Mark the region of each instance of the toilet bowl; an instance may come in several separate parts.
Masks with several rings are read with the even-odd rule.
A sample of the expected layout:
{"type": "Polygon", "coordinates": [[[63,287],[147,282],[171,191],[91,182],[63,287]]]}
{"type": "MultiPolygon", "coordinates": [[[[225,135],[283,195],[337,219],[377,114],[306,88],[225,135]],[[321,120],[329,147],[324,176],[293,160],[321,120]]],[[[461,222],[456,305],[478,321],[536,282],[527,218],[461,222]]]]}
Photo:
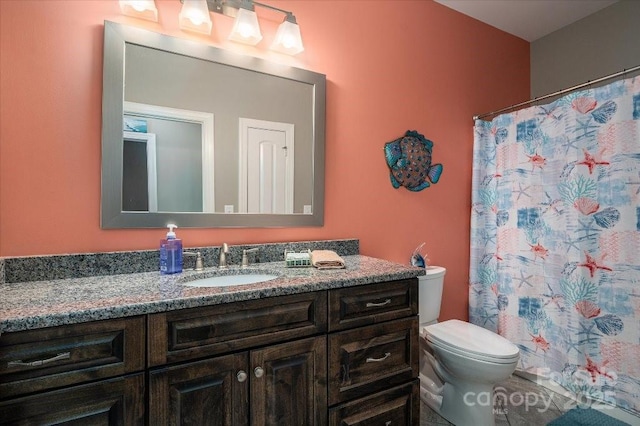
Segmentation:
{"type": "Polygon", "coordinates": [[[438,323],[443,282],[446,269],[438,267],[428,267],[426,276],[419,277],[419,302],[421,359],[420,366],[421,398],[435,411],[452,423],[458,426],[475,425],[494,425],[494,398],[493,389],[495,384],[508,378],[515,369],[520,356],[518,347],[503,337],[481,327],[459,320],[450,320],[438,323]]]}

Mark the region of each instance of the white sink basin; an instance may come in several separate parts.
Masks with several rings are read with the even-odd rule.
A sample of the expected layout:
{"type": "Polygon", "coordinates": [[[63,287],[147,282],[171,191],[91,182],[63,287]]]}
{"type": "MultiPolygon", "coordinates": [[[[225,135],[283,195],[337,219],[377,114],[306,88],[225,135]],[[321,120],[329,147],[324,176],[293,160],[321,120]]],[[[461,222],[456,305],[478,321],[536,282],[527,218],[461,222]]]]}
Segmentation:
{"type": "Polygon", "coordinates": [[[264,273],[265,274],[254,273],[249,274],[227,275],[214,276],[212,277],[194,280],[183,283],[183,285],[193,287],[218,287],[235,286],[252,284],[272,280],[279,277],[276,275],[264,273]]]}

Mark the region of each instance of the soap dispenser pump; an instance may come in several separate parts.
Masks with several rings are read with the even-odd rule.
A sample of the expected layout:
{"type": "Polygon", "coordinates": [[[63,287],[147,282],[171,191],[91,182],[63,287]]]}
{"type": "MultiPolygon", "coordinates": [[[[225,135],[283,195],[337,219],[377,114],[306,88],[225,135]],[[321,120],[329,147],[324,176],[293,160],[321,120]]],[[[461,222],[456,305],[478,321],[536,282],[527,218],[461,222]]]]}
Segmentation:
{"type": "Polygon", "coordinates": [[[161,274],[173,274],[182,272],[183,261],[182,256],[182,241],[176,237],[176,234],[173,229],[178,227],[174,224],[168,224],[169,232],[167,232],[166,237],[160,241],[160,270],[161,274]]]}

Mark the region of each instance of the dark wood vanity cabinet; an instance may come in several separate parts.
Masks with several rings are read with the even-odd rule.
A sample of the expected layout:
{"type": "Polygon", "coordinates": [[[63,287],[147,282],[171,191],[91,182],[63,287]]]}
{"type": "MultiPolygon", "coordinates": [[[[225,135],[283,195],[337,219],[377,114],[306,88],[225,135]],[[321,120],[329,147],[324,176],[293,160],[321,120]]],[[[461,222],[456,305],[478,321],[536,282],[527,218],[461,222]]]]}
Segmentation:
{"type": "Polygon", "coordinates": [[[124,319],[108,320],[4,334],[0,336],[0,425],[43,424],[144,425],[145,416],[145,356],[145,335],[144,316],[124,319]]]}
{"type": "Polygon", "coordinates": [[[152,365],[167,364],[149,370],[149,423],[155,425],[292,425],[327,425],[326,379],[327,375],[326,342],[327,293],[323,291],[242,302],[150,315],[148,332],[149,344],[149,360],[152,365]]]}
{"type": "Polygon", "coordinates": [[[318,425],[419,425],[417,278],[396,281],[178,310],[141,316],[3,334],[0,338],[0,424],[203,425],[318,425]]]}
{"type": "Polygon", "coordinates": [[[419,425],[419,359],[417,301],[417,278],[334,290],[329,291],[328,380],[329,424],[345,426],[350,425],[419,425]]]}
{"type": "Polygon", "coordinates": [[[417,279],[390,282],[249,301],[149,315],[148,323],[149,395],[149,418],[152,425],[194,424],[201,425],[318,425],[417,425],[419,421],[417,279]]]}

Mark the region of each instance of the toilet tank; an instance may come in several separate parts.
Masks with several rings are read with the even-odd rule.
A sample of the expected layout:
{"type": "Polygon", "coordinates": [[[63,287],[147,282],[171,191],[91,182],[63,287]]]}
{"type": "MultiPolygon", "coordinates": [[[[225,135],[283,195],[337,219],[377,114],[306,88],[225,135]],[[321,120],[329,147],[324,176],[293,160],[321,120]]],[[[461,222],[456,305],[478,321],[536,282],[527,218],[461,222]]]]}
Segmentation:
{"type": "Polygon", "coordinates": [[[420,324],[424,324],[435,323],[439,317],[442,297],[444,278],[446,272],[445,268],[437,266],[428,266],[426,269],[426,275],[418,277],[419,281],[418,286],[418,293],[419,299],[418,303],[419,319],[420,324]]]}

